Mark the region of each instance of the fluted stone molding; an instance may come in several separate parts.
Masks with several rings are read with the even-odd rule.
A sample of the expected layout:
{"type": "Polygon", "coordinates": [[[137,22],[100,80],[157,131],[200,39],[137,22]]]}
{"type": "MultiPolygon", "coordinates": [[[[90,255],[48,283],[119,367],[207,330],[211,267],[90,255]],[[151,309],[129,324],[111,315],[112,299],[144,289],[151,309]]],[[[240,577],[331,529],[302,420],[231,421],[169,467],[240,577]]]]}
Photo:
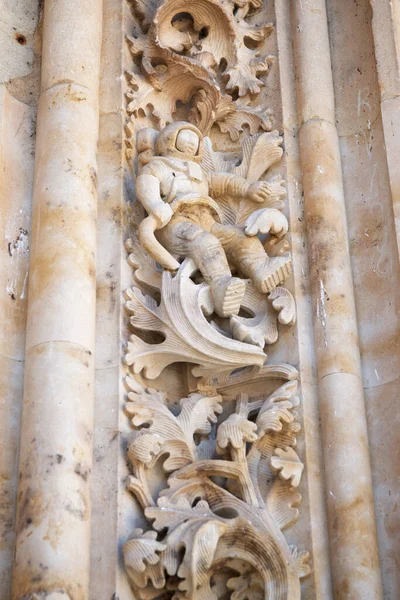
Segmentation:
{"type": "Polygon", "coordinates": [[[0,278],[5,287],[0,302],[0,436],[3,446],[0,454],[0,540],[0,598],[9,598],[10,594],[14,539],[15,511],[18,477],[18,454],[20,431],[20,417],[22,402],[27,292],[29,253],[28,231],[30,227],[30,212],[32,196],[33,165],[29,158],[34,148],[33,139],[33,126],[36,107],[28,107],[10,94],[4,85],[0,85],[0,172],[2,173],[0,185],[0,228],[3,238],[0,262],[0,278]]]}
{"type": "Polygon", "coordinates": [[[381,111],[385,138],[386,152],[390,181],[395,220],[397,239],[397,245],[400,252],[400,133],[400,57],[399,46],[400,24],[400,9],[397,2],[380,2],[376,0],[370,0],[373,12],[372,25],[379,84],[381,96],[381,111]]]}
{"type": "Polygon", "coordinates": [[[58,598],[81,600],[88,598],[90,539],[90,501],[89,492],[91,467],[96,283],[95,277],[96,221],[97,184],[96,179],[96,156],[99,118],[98,113],[99,68],[102,32],[102,0],[46,0],[44,5],[43,50],[37,132],[30,266],[24,400],[22,420],[16,544],[13,574],[13,599],[58,598]]]}
{"type": "Polygon", "coordinates": [[[348,244],[346,217],[338,136],[335,121],[335,107],[325,0],[297,0],[294,4],[294,20],[293,27],[296,61],[298,99],[301,123],[299,136],[303,178],[305,210],[309,248],[311,285],[314,315],[314,327],[327,491],[327,501],[334,594],[336,599],[366,598],[377,600],[382,598],[382,593],[376,531],[365,411],[352,277],[348,244]]]}

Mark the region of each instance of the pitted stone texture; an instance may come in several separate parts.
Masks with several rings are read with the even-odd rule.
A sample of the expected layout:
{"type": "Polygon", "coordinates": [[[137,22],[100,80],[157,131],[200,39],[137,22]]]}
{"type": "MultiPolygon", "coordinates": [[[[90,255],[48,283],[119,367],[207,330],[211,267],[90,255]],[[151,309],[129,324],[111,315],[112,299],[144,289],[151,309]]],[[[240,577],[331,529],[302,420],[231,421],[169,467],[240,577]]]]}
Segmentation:
{"type": "Polygon", "coordinates": [[[13,598],[18,599],[28,593],[41,592],[44,585],[48,588],[69,589],[69,594],[78,600],[87,599],[84,583],[88,584],[89,566],[86,551],[90,533],[90,514],[89,491],[92,455],[92,433],[93,357],[90,352],[80,346],[64,342],[51,342],[35,346],[27,352],[26,378],[30,385],[24,389],[23,440],[20,459],[20,474],[16,548],[14,568],[18,576],[14,578],[13,598]]]}

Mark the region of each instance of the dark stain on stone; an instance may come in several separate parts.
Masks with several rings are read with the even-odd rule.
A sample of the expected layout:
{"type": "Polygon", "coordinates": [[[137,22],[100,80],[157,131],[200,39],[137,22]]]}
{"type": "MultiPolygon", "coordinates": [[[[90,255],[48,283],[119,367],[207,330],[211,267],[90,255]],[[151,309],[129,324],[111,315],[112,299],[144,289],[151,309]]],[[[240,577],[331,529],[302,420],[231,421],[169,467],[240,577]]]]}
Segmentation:
{"type": "Polygon", "coordinates": [[[97,186],[98,182],[96,169],[95,168],[91,166],[89,169],[89,173],[92,184],[93,184],[94,190],[97,190],[97,186]]]}
{"type": "Polygon", "coordinates": [[[17,32],[16,32],[14,36],[15,40],[21,45],[26,45],[27,41],[26,36],[21,33],[17,32]]]}
{"type": "Polygon", "coordinates": [[[77,463],[75,467],[74,472],[78,475],[86,482],[90,473],[90,469],[81,463],[77,463]]]}

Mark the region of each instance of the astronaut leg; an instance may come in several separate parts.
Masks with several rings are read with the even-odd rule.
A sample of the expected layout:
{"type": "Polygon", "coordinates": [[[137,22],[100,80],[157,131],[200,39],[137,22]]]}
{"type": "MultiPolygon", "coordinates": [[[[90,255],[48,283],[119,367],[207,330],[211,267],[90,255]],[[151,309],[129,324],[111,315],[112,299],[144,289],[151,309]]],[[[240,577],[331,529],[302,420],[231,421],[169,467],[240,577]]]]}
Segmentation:
{"type": "Polygon", "coordinates": [[[290,256],[269,257],[266,252],[259,238],[255,236],[247,236],[243,230],[237,226],[227,225],[222,225],[217,223],[212,229],[212,233],[219,239],[231,264],[234,264],[240,273],[247,277],[251,278],[256,288],[262,293],[268,293],[287,278],[291,274],[292,268],[292,262],[290,256]]]}
{"type": "Polygon", "coordinates": [[[224,250],[218,239],[210,233],[203,230],[201,226],[190,221],[183,220],[177,221],[173,219],[167,226],[157,233],[158,240],[173,254],[180,257],[191,257],[202,274],[206,283],[210,285],[214,302],[215,311],[219,316],[226,317],[238,314],[245,291],[245,281],[232,276],[224,250]]]}

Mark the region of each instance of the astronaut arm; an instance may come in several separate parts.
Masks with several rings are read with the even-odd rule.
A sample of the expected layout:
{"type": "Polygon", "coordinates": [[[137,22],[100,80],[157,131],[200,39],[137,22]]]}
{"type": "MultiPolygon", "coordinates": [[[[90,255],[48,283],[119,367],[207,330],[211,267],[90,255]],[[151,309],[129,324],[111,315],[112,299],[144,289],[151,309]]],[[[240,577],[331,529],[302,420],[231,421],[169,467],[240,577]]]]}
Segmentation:
{"type": "Polygon", "coordinates": [[[149,215],[153,215],[157,221],[158,228],[165,226],[171,218],[173,213],[170,205],[164,202],[161,197],[160,190],[160,183],[157,177],[148,173],[142,173],[137,177],[136,184],[136,191],[137,197],[149,215]]]}
{"type": "Polygon", "coordinates": [[[211,195],[215,194],[215,197],[228,195],[235,198],[247,198],[252,201],[259,203],[263,203],[268,202],[274,206],[278,206],[283,205],[282,198],[286,193],[282,180],[270,182],[264,181],[260,181],[251,183],[240,176],[226,173],[211,173],[209,176],[209,183],[211,190],[211,195]]]}
{"type": "Polygon", "coordinates": [[[149,214],[160,205],[164,203],[160,194],[160,182],[156,177],[150,174],[143,173],[138,176],[136,182],[136,191],[137,197],[143,206],[149,214]]]}
{"type": "Polygon", "coordinates": [[[233,174],[225,173],[208,173],[208,179],[210,188],[211,196],[231,196],[239,198],[242,197],[246,197],[249,191],[250,183],[242,177],[233,174]]]}

